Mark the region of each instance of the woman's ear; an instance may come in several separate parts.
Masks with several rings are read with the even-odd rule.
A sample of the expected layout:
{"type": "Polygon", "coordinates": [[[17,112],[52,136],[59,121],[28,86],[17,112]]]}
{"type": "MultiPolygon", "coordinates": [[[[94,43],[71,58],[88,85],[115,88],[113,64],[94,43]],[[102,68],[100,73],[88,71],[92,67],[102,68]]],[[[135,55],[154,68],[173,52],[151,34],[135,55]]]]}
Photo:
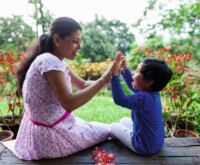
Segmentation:
{"type": "Polygon", "coordinates": [[[55,46],[56,44],[56,47],[59,47],[60,37],[57,33],[53,35],[53,40],[55,46]]]}

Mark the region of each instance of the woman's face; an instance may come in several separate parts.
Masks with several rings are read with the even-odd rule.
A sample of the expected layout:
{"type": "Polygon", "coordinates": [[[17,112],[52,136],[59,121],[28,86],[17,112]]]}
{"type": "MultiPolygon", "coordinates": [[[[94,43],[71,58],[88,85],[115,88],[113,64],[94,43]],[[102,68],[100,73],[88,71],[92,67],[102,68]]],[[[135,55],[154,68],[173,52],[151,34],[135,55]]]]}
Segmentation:
{"type": "Polygon", "coordinates": [[[75,59],[77,54],[81,47],[81,40],[82,34],[80,30],[78,30],[76,31],[69,36],[66,36],[66,37],[62,39],[60,37],[58,44],[59,45],[56,45],[58,51],[59,57],[59,58],[64,59],[62,58],[66,58],[70,60],[74,60],[75,59]]]}

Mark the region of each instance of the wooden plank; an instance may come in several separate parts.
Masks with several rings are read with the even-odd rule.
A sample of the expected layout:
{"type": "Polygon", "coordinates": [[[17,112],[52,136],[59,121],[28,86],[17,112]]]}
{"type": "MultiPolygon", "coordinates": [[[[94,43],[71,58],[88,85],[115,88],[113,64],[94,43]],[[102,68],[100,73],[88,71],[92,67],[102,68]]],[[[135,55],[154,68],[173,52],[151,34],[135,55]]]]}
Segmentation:
{"type": "MultiPolygon", "coordinates": [[[[111,152],[116,155],[115,161],[118,163],[122,164],[123,163],[142,163],[157,164],[159,163],[155,155],[154,156],[144,157],[139,156],[132,151],[118,140],[110,140],[105,143],[101,143],[101,145],[99,145],[100,150],[106,150],[111,152]]],[[[94,147],[93,148],[94,150],[94,147]]]]}
{"type": "Polygon", "coordinates": [[[165,147],[156,155],[161,156],[173,156],[177,157],[184,156],[189,156],[194,157],[200,155],[200,147],[192,146],[194,147],[165,147]]]}
{"type": "MultiPolygon", "coordinates": [[[[49,160],[28,161],[23,161],[14,156],[11,152],[6,149],[6,151],[5,151],[1,154],[2,158],[0,161],[0,163],[9,164],[17,163],[20,164],[30,164],[34,163],[45,164],[72,164],[94,164],[94,161],[91,159],[93,151],[95,147],[96,146],[94,146],[82,151],[66,157],[62,158],[55,159],[49,160]]],[[[101,151],[102,150],[106,150],[111,152],[116,155],[115,162],[115,163],[120,164],[160,164],[156,156],[144,157],[139,156],[135,154],[125,146],[117,140],[112,140],[105,142],[98,145],[101,151]]]]}
{"type": "Polygon", "coordinates": [[[77,165],[94,164],[93,160],[91,159],[94,148],[97,146],[102,150],[106,150],[111,152],[116,155],[115,162],[117,164],[123,165],[124,164],[128,165],[135,164],[145,165],[146,164],[150,165],[163,164],[182,164],[184,165],[189,164],[200,165],[200,151],[199,138],[166,138],[164,146],[162,150],[158,154],[151,156],[139,156],[129,149],[118,140],[109,140],[74,154],[62,158],[42,160],[30,161],[24,161],[19,159],[15,156],[7,149],[1,144],[0,145],[0,159],[0,164],[13,165],[36,165],[34,164],[41,165],[53,165],[57,164],[66,165],[73,164],[77,165]]]}
{"type": "Polygon", "coordinates": [[[5,146],[0,143],[0,154],[5,150],[5,146]]]}
{"type": "Polygon", "coordinates": [[[168,165],[200,165],[200,158],[198,157],[159,157],[158,159],[160,160],[161,164],[168,165]]]}
{"type": "Polygon", "coordinates": [[[192,138],[167,138],[165,139],[165,143],[163,149],[156,155],[161,156],[172,156],[176,157],[185,156],[193,156],[191,157],[199,156],[200,154],[200,145],[199,140],[200,138],[196,138],[190,137],[192,138]]]}
{"type": "Polygon", "coordinates": [[[200,138],[191,137],[189,138],[166,138],[165,140],[165,144],[163,145],[171,147],[176,146],[185,146],[183,147],[188,146],[200,146],[200,138]]]}

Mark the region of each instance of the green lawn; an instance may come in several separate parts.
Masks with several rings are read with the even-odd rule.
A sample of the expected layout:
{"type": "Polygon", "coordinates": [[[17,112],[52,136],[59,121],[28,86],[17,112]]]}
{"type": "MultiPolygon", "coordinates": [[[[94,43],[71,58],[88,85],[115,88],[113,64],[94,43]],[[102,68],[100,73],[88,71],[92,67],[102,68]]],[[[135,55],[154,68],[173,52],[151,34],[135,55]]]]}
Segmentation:
{"type": "Polygon", "coordinates": [[[106,96],[95,96],[93,99],[86,104],[81,107],[73,112],[75,116],[77,116],[87,121],[97,121],[105,123],[118,122],[120,118],[124,117],[125,116],[130,117],[130,110],[126,109],[114,104],[112,97],[106,96]]]}
{"type": "MultiPolygon", "coordinates": [[[[119,121],[119,119],[125,116],[130,117],[130,110],[126,109],[114,104],[113,100],[111,96],[96,96],[86,104],[79,108],[73,112],[74,115],[83,119],[87,121],[97,121],[106,123],[117,122],[119,121]]],[[[0,104],[0,115],[6,114],[7,112],[8,107],[7,106],[6,101],[1,101],[0,104]]]]}

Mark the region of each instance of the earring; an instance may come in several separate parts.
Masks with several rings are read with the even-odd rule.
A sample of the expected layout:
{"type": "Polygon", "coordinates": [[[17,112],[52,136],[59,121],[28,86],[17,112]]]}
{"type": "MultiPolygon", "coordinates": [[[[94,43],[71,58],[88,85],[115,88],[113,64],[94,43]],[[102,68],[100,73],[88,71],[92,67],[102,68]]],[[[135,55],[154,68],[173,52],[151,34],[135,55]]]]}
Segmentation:
{"type": "Polygon", "coordinates": [[[57,42],[56,46],[58,47],[59,45],[57,42]]]}

